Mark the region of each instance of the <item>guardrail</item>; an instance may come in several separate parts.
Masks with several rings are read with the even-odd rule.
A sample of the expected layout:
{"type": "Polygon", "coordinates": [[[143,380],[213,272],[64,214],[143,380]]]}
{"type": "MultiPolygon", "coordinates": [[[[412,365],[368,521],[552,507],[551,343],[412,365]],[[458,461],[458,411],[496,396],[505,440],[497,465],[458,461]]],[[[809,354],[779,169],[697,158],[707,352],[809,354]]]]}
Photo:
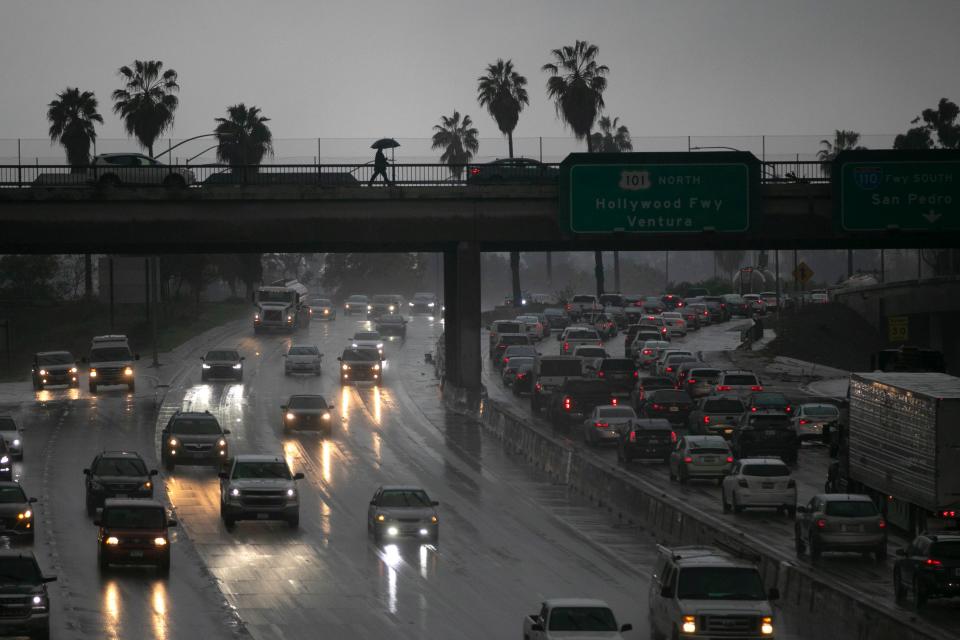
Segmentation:
{"type": "MultiPolygon", "coordinates": [[[[125,186],[160,186],[172,189],[218,186],[261,186],[294,185],[329,187],[356,187],[368,185],[374,177],[373,187],[387,185],[382,175],[376,176],[372,164],[302,164],[230,166],[219,164],[188,165],[73,167],[66,165],[0,165],[0,188],[107,188],[125,186]]],[[[475,186],[557,184],[560,164],[540,164],[530,168],[509,169],[487,164],[450,165],[446,164],[397,164],[388,165],[386,174],[394,186],[475,186]]],[[[824,163],[803,161],[762,162],[762,182],[766,184],[799,183],[826,183],[831,179],[824,163]]]]}

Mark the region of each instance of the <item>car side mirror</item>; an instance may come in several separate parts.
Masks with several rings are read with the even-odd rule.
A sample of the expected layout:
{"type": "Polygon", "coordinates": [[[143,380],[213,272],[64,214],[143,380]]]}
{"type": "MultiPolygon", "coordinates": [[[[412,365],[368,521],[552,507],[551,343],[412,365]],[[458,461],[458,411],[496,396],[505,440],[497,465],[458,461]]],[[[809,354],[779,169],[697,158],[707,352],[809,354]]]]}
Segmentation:
{"type": "Polygon", "coordinates": [[[83,474],[86,475],[90,475],[91,472],[89,468],[85,468],[84,470],[83,468],[83,474]]]}
{"type": "Polygon", "coordinates": [[[907,555],[905,549],[897,549],[894,554],[900,557],[906,557],[907,555]]]}
{"type": "Polygon", "coordinates": [[[149,475],[152,476],[154,476],[158,475],[158,470],[154,469],[153,469],[149,471],[149,475]]]}
{"type": "Polygon", "coordinates": [[[199,359],[202,361],[205,361],[205,357],[203,356],[202,355],[199,359]]]}
{"type": "Polygon", "coordinates": [[[229,479],[229,474],[226,472],[219,472],[217,476],[221,479],[229,479]]]}
{"type": "Polygon", "coordinates": [[[81,359],[81,363],[86,363],[88,362],[88,358],[86,357],[82,357],[81,359]]]}
{"type": "Polygon", "coordinates": [[[26,501],[30,504],[36,503],[37,502],[37,498],[33,497],[31,497],[26,501]]]}
{"type": "Polygon", "coordinates": [[[231,434],[231,430],[227,429],[224,429],[222,433],[225,435],[229,435],[231,434]]]}
{"type": "Polygon", "coordinates": [[[439,501],[432,501],[431,504],[433,506],[439,506],[439,501]]]}
{"type": "Polygon", "coordinates": [[[93,521],[93,524],[98,527],[102,526],[101,525],[101,521],[98,519],[97,519],[93,521]]]}
{"type": "Polygon", "coordinates": [[[633,629],[632,624],[628,623],[626,623],[621,626],[620,631],[623,632],[631,631],[633,629]]]}
{"type": "Polygon", "coordinates": [[[305,477],[303,473],[302,472],[298,472],[293,475],[293,479],[296,480],[300,480],[304,478],[305,477]]]}
{"type": "Polygon", "coordinates": [[[531,631],[542,632],[544,631],[544,626],[540,623],[535,623],[531,625],[530,629],[531,631]]]}
{"type": "Polygon", "coordinates": [[[807,508],[804,506],[798,506],[796,510],[797,512],[798,513],[803,514],[807,513],[807,508]]]}
{"type": "Polygon", "coordinates": [[[780,593],[778,588],[773,587],[768,590],[768,600],[772,602],[780,599],[780,593]]]}
{"type": "Polygon", "coordinates": [[[672,588],[669,586],[664,586],[663,588],[662,586],[660,593],[661,597],[668,598],[672,597],[672,588]]]}
{"type": "Polygon", "coordinates": [[[241,356],[240,359],[240,361],[245,361],[245,356],[241,356]]]}
{"type": "Polygon", "coordinates": [[[334,410],[336,408],[334,404],[329,404],[328,406],[328,410],[334,410]]]}
{"type": "Polygon", "coordinates": [[[287,354],[282,354],[282,357],[285,358],[287,357],[287,354]]]}
{"type": "Polygon", "coordinates": [[[336,361],[342,361],[342,358],[340,357],[335,358],[338,360],[336,361]]]}
{"type": "Polygon", "coordinates": [[[46,583],[48,583],[57,581],[57,576],[44,576],[41,578],[41,582],[46,583]]]}
{"type": "Polygon", "coordinates": [[[167,527],[177,527],[177,521],[173,519],[169,519],[167,522],[167,527]]]}
{"type": "Polygon", "coordinates": [[[376,506],[376,500],[372,500],[368,503],[372,506],[376,506]]]}
{"type": "Polygon", "coordinates": [[[288,407],[288,405],[281,405],[281,407],[280,407],[282,411],[286,411],[288,407]]]}

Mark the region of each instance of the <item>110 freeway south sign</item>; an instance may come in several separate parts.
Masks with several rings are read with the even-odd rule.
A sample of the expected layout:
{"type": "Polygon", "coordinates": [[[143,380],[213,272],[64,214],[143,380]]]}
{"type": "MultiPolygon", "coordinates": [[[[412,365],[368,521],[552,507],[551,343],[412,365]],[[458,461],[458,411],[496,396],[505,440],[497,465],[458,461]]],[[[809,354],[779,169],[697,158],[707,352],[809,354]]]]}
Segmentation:
{"type": "Polygon", "coordinates": [[[748,153],[690,154],[665,153],[639,154],[572,154],[561,164],[561,213],[568,228],[575,233],[684,233],[710,231],[725,232],[743,232],[749,230],[752,207],[755,201],[753,187],[758,177],[756,159],[748,153]]]}

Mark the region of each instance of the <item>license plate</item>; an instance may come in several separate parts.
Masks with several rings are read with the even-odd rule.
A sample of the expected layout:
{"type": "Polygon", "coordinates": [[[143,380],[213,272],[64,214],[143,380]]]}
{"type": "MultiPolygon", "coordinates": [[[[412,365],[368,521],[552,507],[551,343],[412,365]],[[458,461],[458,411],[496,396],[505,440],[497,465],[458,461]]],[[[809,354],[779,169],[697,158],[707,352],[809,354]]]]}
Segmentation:
{"type": "Polygon", "coordinates": [[[267,513],[257,513],[256,517],[259,519],[264,520],[269,519],[269,514],[267,513]]]}
{"type": "Polygon", "coordinates": [[[712,457],[701,457],[700,460],[701,463],[705,463],[706,464],[711,463],[715,463],[716,462],[716,458],[712,457]]]}
{"type": "Polygon", "coordinates": [[[133,558],[138,558],[143,557],[143,551],[139,550],[134,550],[129,552],[129,556],[133,558]]]}
{"type": "Polygon", "coordinates": [[[765,436],[772,437],[776,435],[776,430],[765,430],[764,433],[765,436]]]}
{"type": "Polygon", "coordinates": [[[760,485],[764,489],[774,489],[774,483],[771,483],[765,482],[760,485]]]}
{"type": "Polygon", "coordinates": [[[677,412],[679,411],[679,407],[673,406],[669,408],[670,412],[677,412]]]}
{"type": "Polygon", "coordinates": [[[861,532],[861,526],[859,525],[841,525],[841,532],[861,532]]]}

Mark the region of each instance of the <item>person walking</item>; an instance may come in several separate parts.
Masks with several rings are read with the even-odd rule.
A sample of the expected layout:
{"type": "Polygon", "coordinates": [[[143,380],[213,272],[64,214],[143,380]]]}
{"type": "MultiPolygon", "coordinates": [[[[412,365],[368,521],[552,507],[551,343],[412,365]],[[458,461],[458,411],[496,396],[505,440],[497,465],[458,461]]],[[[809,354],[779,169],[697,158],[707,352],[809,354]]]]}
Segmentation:
{"type": "Polygon", "coordinates": [[[372,186],[377,176],[382,176],[387,185],[392,187],[393,183],[387,175],[386,170],[388,163],[382,148],[378,148],[374,160],[374,172],[369,181],[367,186],[372,186]]]}

